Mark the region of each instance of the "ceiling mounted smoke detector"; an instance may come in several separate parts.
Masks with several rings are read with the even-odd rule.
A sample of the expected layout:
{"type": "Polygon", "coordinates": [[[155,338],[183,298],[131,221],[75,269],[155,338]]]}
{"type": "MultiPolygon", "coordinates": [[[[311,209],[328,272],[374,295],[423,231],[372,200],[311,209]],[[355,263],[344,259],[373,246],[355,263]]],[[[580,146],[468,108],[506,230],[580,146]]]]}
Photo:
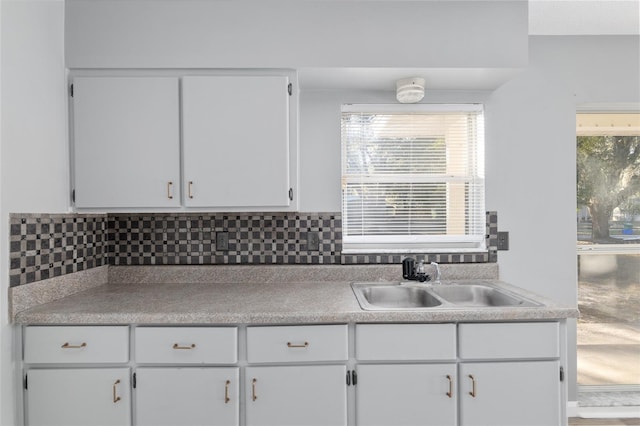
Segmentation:
{"type": "Polygon", "coordinates": [[[396,95],[398,102],[403,103],[416,103],[423,99],[424,93],[425,79],[418,77],[414,77],[412,78],[406,78],[397,80],[396,85],[397,92],[396,95]]]}

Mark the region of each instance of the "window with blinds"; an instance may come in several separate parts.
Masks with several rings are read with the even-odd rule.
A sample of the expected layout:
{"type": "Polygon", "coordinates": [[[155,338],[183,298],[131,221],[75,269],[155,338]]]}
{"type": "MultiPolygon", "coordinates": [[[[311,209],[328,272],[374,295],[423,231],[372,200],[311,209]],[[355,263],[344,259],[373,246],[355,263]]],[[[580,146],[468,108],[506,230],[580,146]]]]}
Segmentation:
{"type": "Polygon", "coordinates": [[[481,105],[343,105],[341,121],[342,145],[342,193],[343,251],[348,253],[367,252],[467,252],[485,249],[485,230],[483,115],[481,105]]]}

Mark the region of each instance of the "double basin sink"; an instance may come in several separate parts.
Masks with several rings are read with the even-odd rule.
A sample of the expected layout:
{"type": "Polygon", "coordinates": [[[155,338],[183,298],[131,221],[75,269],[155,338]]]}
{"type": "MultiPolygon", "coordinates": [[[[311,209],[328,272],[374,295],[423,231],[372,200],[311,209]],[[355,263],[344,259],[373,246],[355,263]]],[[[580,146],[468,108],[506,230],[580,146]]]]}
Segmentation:
{"type": "Polygon", "coordinates": [[[411,282],[400,282],[396,283],[352,283],[353,290],[362,310],[421,310],[471,308],[520,307],[531,307],[540,306],[540,304],[519,295],[497,287],[488,282],[431,284],[419,284],[411,282]]]}

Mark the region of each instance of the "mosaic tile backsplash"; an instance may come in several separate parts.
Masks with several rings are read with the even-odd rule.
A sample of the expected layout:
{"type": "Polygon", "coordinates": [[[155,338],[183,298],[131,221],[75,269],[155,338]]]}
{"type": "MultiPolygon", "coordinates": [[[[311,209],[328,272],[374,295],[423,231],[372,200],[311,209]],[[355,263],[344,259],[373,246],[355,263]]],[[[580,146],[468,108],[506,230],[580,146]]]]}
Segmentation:
{"type": "Polygon", "coordinates": [[[341,234],[341,217],[333,213],[313,213],[307,214],[283,213],[178,215],[173,214],[141,215],[121,215],[109,218],[110,258],[112,265],[235,264],[340,264],[341,234]],[[228,250],[216,250],[216,234],[226,231],[228,238],[228,250]],[[309,232],[314,232],[319,238],[318,250],[309,250],[307,243],[309,232]]]}
{"type": "MultiPolygon", "coordinates": [[[[141,214],[12,214],[10,218],[10,283],[11,287],[104,265],[192,265],[241,264],[346,264],[401,263],[404,254],[362,254],[354,255],[342,253],[342,223],[340,213],[215,213],[211,214],[181,213],[141,214]],[[228,245],[226,250],[217,250],[216,235],[226,233],[228,245]],[[308,245],[310,233],[318,236],[317,249],[308,245]]],[[[415,258],[442,263],[474,263],[497,262],[497,212],[487,212],[487,251],[477,253],[410,255],[415,258]]]]}
{"type": "Polygon", "coordinates": [[[80,271],[108,264],[107,237],[107,226],[106,215],[66,214],[11,214],[10,222],[10,287],[16,286],[80,271]]]}

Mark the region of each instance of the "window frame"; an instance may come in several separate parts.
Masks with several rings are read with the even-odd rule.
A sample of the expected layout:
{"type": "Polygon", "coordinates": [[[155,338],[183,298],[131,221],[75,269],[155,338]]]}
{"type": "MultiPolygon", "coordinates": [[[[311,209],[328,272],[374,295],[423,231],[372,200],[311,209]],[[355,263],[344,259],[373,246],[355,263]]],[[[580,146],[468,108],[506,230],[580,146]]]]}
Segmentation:
{"type": "MultiPolygon", "coordinates": [[[[349,254],[368,253],[475,253],[487,251],[486,230],[486,208],[485,199],[486,191],[484,171],[484,105],[477,103],[466,103],[464,104],[412,104],[408,105],[392,104],[344,104],[341,108],[341,129],[343,115],[351,113],[380,114],[394,114],[463,113],[478,113],[478,119],[476,123],[477,131],[475,138],[475,176],[467,175],[473,179],[474,185],[479,183],[480,189],[473,188],[473,198],[479,197],[482,208],[481,214],[476,211],[476,215],[469,215],[469,210],[465,207],[465,216],[474,221],[474,226],[477,232],[472,235],[387,235],[361,236],[347,235],[346,231],[345,196],[345,188],[348,182],[348,175],[346,175],[346,142],[341,130],[341,209],[343,217],[343,253],[349,254]],[[482,232],[477,231],[482,228],[482,232]]],[[[454,182],[459,177],[451,177],[447,182],[454,182]]],[[[437,178],[431,181],[436,182],[437,178]]]]}

